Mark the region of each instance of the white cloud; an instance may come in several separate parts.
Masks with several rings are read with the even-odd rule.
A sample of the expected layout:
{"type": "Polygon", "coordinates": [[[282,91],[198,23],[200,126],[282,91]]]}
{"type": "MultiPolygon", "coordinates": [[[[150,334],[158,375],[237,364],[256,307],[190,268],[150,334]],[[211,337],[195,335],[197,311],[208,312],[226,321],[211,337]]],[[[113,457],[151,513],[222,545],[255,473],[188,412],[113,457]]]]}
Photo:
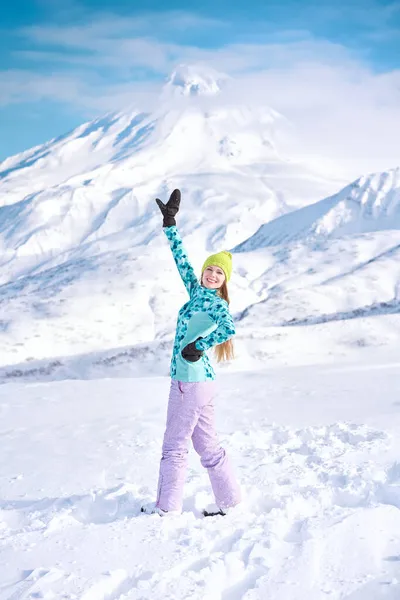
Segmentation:
{"type": "Polygon", "coordinates": [[[304,62],[282,69],[272,69],[243,77],[234,85],[235,91],[231,94],[239,101],[245,101],[247,96],[260,103],[266,102],[285,114],[297,127],[300,153],[327,156],[342,166],[344,176],[353,178],[364,172],[381,170],[400,165],[400,152],[398,142],[400,134],[400,70],[385,74],[377,74],[361,65],[349,64],[328,65],[321,63],[304,62]]]}
{"type": "Polygon", "coordinates": [[[52,44],[65,47],[87,49],[100,49],[104,43],[127,37],[129,38],[154,35],[154,31],[158,35],[169,34],[173,31],[177,32],[202,28],[225,28],[226,22],[219,20],[181,11],[167,11],[169,12],[145,13],[136,17],[126,17],[105,13],[97,14],[96,18],[80,24],[60,26],[54,25],[46,25],[26,27],[20,30],[20,34],[33,42],[41,45],[46,44],[52,44]]]}
{"type": "MultiPolygon", "coordinates": [[[[103,15],[94,21],[75,26],[44,26],[27,28],[19,32],[36,45],[37,49],[18,53],[19,57],[30,61],[27,68],[0,73],[0,104],[47,98],[68,104],[86,116],[136,103],[139,108],[148,108],[157,98],[162,82],[179,62],[204,63],[233,76],[227,92],[221,101],[267,104],[286,115],[298,128],[302,151],[307,154],[321,154],[338,161],[347,177],[354,177],[365,171],[382,169],[400,164],[400,154],[397,141],[400,137],[400,71],[377,73],[356,53],[340,44],[312,37],[309,32],[298,30],[275,32],[270,43],[231,43],[218,48],[208,49],[168,41],[168,32],[199,27],[226,27],[222,22],[181,12],[154,15],[150,24],[148,17],[131,18],[103,15]],[[162,34],[159,40],[139,33],[149,28],[149,23],[154,31],[159,30],[162,34]]],[[[380,14],[379,23],[389,23],[395,7],[391,6],[380,14]]],[[[371,8],[376,7],[373,0],[368,0],[371,8]]]]}
{"type": "Polygon", "coordinates": [[[98,80],[90,82],[84,80],[84,76],[63,74],[63,72],[46,74],[33,74],[28,78],[25,72],[18,70],[10,70],[1,75],[0,92],[0,107],[18,103],[23,104],[45,100],[55,101],[68,106],[81,113],[83,119],[95,117],[100,113],[119,109],[125,106],[134,104],[140,107],[146,107],[156,98],[160,85],[155,83],[123,82],[108,86],[98,80]]]}

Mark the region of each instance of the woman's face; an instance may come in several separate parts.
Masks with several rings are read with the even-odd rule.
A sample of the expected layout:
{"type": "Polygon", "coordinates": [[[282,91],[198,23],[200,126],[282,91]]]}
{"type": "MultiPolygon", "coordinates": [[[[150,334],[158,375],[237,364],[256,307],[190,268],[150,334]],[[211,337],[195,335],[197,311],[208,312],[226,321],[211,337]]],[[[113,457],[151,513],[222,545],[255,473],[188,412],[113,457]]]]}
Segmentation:
{"type": "Polygon", "coordinates": [[[220,267],[211,265],[206,268],[203,273],[202,278],[202,285],[209,289],[219,289],[225,281],[225,275],[223,271],[220,267]]]}

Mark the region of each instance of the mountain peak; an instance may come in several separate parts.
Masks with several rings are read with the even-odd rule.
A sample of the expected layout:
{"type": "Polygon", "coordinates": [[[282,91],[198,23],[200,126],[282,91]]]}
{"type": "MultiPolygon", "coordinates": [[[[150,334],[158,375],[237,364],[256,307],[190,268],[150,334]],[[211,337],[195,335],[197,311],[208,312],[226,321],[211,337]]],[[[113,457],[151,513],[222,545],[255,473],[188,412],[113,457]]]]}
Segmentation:
{"type": "Polygon", "coordinates": [[[226,75],[219,73],[212,68],[201,65],[191,65],[181,64],[172,73],[166,85],[166,89],[174,95],[183,96],[208,96],[215,95],[219,93],[227,77],[226,75]]]}

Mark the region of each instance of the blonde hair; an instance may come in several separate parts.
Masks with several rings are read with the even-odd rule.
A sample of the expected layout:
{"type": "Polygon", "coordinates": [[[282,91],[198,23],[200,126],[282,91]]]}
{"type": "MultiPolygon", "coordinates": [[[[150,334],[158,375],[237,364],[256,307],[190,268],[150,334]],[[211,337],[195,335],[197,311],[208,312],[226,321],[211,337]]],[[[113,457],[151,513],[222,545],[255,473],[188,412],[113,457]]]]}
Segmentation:
{"type": "MultiPolygon", "coordinates": [[[[218,362],[226,361],[234,359],[234,347],[232,338],[214,347],[215,349],[215,355],[218,362]]],[[[218,295],[224,299],[229,305],[230,303],[226,279],[218,290],[218,295]]]]}

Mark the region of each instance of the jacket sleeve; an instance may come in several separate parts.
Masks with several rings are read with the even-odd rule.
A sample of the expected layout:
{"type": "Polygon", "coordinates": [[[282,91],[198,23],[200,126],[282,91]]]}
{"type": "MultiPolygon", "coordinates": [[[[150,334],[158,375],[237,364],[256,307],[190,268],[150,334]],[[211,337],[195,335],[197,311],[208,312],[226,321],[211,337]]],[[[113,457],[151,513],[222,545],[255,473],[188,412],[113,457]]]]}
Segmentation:
{"type": "Polygon", "coordinates": [[[207,350],[212,347],[228,340],[235,335],[236,332],[234,323],[226,302],[222,300],[217,306],[215,310],[209,313],[211,317],[217,325],[217,328],[209,335],[195,342],[195,347],[200,350],[207,350]]]}
{"type": "Polygon", "coordinates": [[[173,256],[180,275],[190,297],[194,290],[199,284],[193,268],[190,263],[181,238],[176,226],[169,227],[165,227],[164,231],[169,242],[173,256]]]}

